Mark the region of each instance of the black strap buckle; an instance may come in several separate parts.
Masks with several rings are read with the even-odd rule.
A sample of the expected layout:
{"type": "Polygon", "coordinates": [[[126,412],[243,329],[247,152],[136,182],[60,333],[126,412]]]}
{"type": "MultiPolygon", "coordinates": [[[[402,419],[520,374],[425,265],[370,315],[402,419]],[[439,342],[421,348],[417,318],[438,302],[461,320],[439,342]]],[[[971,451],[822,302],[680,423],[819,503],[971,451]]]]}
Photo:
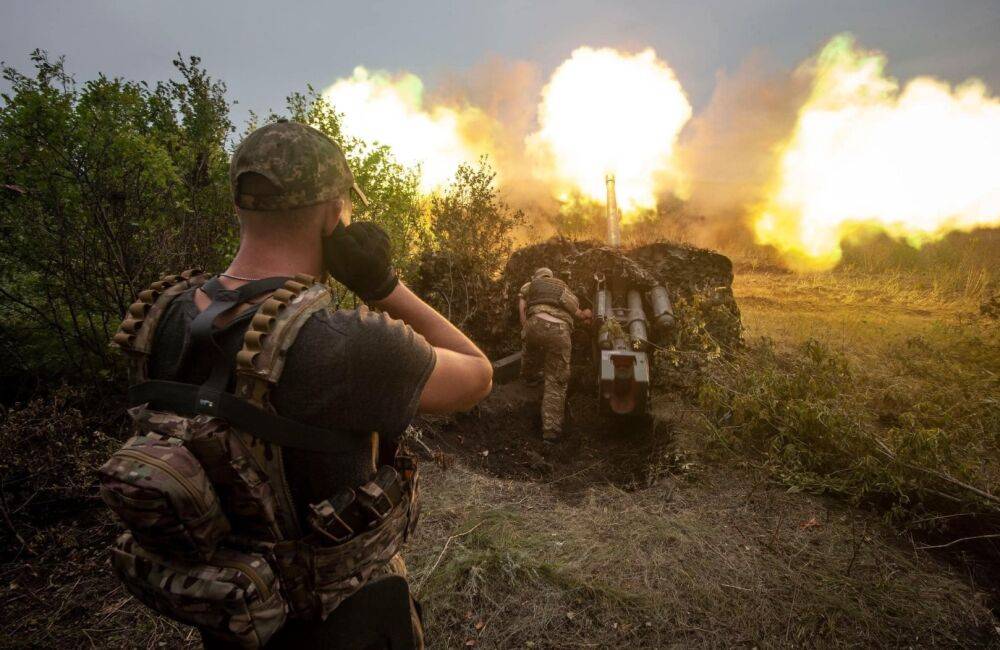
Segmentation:
{"type": "Polygon", "coordinates": [[[197,391],[195,409],[196,413],[214,416],[218,414],[220,407],[221,395],[222,391],[218,390],[206,385],[201,385],[197,391]]]}

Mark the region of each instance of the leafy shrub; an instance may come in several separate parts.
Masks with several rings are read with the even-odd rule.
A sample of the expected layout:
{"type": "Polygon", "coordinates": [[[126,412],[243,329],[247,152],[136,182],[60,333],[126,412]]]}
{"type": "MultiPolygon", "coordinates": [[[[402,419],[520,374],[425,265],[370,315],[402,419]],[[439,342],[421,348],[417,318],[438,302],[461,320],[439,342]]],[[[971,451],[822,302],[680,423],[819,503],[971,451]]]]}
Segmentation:
{"type": "Polygon", "coordinates": [[[34,51],[35,76],[29,77],[5,66],[2,73],[10,88],[0,108],[0,232],[0,335],[7,357],[16,349],[23,368],[36,372],[72,372],[78,377],[94,380],[106,376],[110,364],[107,341],[137,293],[162,274],[190,267],[213,268],[234,232],[227,177],[228,156],[223,145],[231,129],[223,84],[208,77],[197,58],[173,61],[180,78],[153,86],[102,76],[78,86],[65,70],[62,59],[51,61],[44,51],[34,51]]]}
{"type": "Polygon", "coordinates": [[[502,315],[506,313],[504,293],[499,286],[499,273],[512,251],[514,230],[524,222],[524,214],[519,210],[512,210],[502,199],[495,183],[496,174],[484,157],[477,166],[461,164],[450,186],[430,198],[429,215],[431,239],[430,246],[421,254],[413,286],[416,291],[450,320],[470,333],[481,343],[491,340],[506,326],[502,315]]]}
{"type": "Polygon", "coordinates": [[[525,221],[524,212],[510,208],[503,200],[495,182],[497,174],[484,156],[476,166],[465,164],[460,165],[451,184],[442,192],[432,196],[430,202],[430,225],[436,249],[455,259],[467,259],[472,271],[495,278],[510,255],[513,244],[513,231],[525,221]]]}
{"type": "Polygon", "coordinates": [[[995,459],[1000,458],[1000,403],[996,401],[1000,346],[996,339],[943,329],[933,341],[916,337],[888,351],[885,368],[862,367],[813,339],[786,353],[765,338],[713,366],[697,396],[720,440],[726,445],[760,459],[767,470],[794,489],[836,494],[883,508],[896,523],[926,521],[925,515],[959,515],[985,522],[1000,515],[1000,472],[995,459]]]}

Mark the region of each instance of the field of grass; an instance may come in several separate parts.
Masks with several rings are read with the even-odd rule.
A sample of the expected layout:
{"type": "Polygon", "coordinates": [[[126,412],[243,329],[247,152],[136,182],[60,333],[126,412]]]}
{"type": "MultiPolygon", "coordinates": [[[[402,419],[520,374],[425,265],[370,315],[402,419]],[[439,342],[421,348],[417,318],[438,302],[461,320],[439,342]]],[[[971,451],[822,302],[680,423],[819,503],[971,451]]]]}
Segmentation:
{"type": "MultiPolygon", "coordinates": [[[[996,322],[978,315],[976,299],[957,290],[928,293],[926,285],[905,276],[749,274],[738,275],[734,288],[747,332],[745,349],[708,366],[693,390],[657,396],[654,408],[670,446],[658,447],[641,482],[602,481],[599,455],[581,474],[557,446],[540,459],[552,470],[520,481],[497,476],[479,451],[451,462],[424,462],[424,513],[418,533],[405,553],[414,589],[424,604],[430,648],[731,647],[960,647],[1000,645],[994,539],[1000,432],[1000,347],[996,322]]],[[[6,622],[1,647],[197,647],[197,635],[136,605],[102,567],[104,548],[117,528],[92,499],[57,521],[24,534],[29,548],[11,554],[0,570],[0,617],[6,622]]],[[[432,451],[442,449],[426,422],[424,442],[432,451]]],[[[502,408],[483,408],[479,417],[504,418],[502,408]]]]}
{"type": "Polygon", "coordinates": [[[894,535],[871,517],[751,479],[743,473],[707,468],[632,493],[601,484],[570,500],[548,486],[491,479],[459,467],[429,475],[427,514],[420,538],[408,554],[414,582],[425,606],[432,648],[471,646],[503,648],[809,646],[813,645],[888,647],[922,645],[969,646],[994,640],[994,621],[981,596],[959,574],[900,544],[894,535]]]}
{"type": "Polygon", "coordinates": [[[424,533],[409,554],[415,582],[428,611],[433,646],[531,647],[846,646],[886,647],[998,645],[995,539],[1000,448],[1000,346],[997,323],[978,316],[978,296],[951,288],[934,293],[921,279],[905,276],[743,274],[734,284],[747,332],[747,348],[709,368],[695,398],[664,395],[655,408],[675,437],[675,452],[687,459],[682,471],[662,473],[652,484],[628,491],[600,482],[570,495],[546,483],[504,482],[460,466],[430,474],[424,533]]]}
{"type": "Polygon", "coordinates": [[[898,523],[947,516],[949,526],[988,534],[997,527],[1000,496],[1000,323],[978,313],[978,300],[961,293],[934,297],[916,282],[906,284],[905,278],[829,275],[821,276],[741,276],[737,283],[748,337],[746,349],[720,364],[701,386],[699,401],[721,438],[763,460],[769,470],[793,486],[842,495],[857,503],[869,502],[884,509],[898,523]]]}

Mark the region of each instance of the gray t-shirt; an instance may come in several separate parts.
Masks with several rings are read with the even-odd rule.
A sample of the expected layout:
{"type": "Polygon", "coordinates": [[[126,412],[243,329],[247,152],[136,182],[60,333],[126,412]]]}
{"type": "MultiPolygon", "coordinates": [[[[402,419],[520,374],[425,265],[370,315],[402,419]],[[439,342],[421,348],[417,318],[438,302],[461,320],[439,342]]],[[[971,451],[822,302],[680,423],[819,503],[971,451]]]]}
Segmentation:
{"type": "MultiPolygon", "coordinates": [[[[320,311],[312,315],[300,331],[289,350],[282,377],[270,396],[278,414],[315,426],[346,432],[359,440],[358,452],[334,455],[285,448],[284,461],[289,485],[301,518],[305,516],[308,504],[326,499],[345,486],[354,488],[370,480],[374,471],[370,436],[360,435],[376,430],[382,439],[392,441],[402,434],[416,413],[421,392],[437,360],[432,346],[403,322],[364,308],[320,311]]],[[[187,354],[190,343],[190,324],[198,313],[192,289],[175,298],[157,328],[150,364],[150,377],[156,379],[203,383],[211,371],[209,355],[187,354]]],[[[233,363],[255,309],[249,309],[224,327],[215,337],[233,363]]]]}

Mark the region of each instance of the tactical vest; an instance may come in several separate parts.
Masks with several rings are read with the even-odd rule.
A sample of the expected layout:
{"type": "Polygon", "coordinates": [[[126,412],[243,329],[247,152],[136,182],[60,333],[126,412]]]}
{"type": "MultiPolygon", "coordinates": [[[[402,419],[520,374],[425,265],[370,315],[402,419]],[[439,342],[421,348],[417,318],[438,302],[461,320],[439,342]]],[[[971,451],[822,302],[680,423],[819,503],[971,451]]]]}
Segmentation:
{"type": "Polygon", "coordinates": [[[180,622],[198,626],[209,635],[250,649],[263,645],[289,618],[323,619],[388,563],[415,527],[419,512],[417,473],[413,459],[398,453],[392,466],[382,466],[374,479],[356,490],[344,490],[310,507],[308,522],[299,521],[284,472],[282,448],[291,447],[329,453],[357,451],[360,435],[313,427],[276,414],[268,396],[280,380],[287,352],[310,315],[331,305],[330,291],[309,276],[261,279],[231,291],[198,270],[162,278],[138,296],[112,342],[129,356],[129,411],[136,434],[98,470],[102,497],[128,528],[112,548],[111,565],[130,593],[148,606],[180,622]],[[199,286],[213,301],[191,324],[191,338],[197,352],[199,340],[216,348],[211,377],[202,385],[149,379],[148,365],[157,326],[174,297],[199,286]],[[256,309],[235,362],[235,395],[225,391],[232,378],[233,363],[215,347],[213,322],[220,315],[267,292],[274,292],[256,309]]]}
{"type": "Polygon", "coordinates": [[[571,315],[576,311],[571,305],[567,305],[563,295],[568,289],[565,283],[558,279],[547,277],[535,278],[530,282],[526,298],[527,309],[539,305],[547,305],[563,309],[571,315]]]}

